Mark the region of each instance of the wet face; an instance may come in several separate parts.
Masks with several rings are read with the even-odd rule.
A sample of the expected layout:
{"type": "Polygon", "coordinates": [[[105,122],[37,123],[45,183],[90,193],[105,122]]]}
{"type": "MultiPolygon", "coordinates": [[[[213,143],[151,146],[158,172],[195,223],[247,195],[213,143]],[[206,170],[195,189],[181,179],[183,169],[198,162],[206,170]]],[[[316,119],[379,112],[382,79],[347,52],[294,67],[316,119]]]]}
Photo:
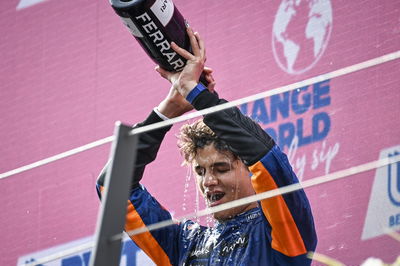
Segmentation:
{"type": "MultiPolygon", "coordinates": [[[[212,144],[197,150],[197,154],[192,163],[196,176],[197,184],[205,199],[207,206],[212,207],[238,199],[246,197],[255,194],[251,182],[248,169],[241,160],[237,159],[229,152],[221,152],[215,149],[214,145],[212,144]]],[[[241,206],[218,212],[213,215],[215,219],[222,221],[233,218],[234,216],[258,206],[255,202],[250,204],[241,206]]]]}

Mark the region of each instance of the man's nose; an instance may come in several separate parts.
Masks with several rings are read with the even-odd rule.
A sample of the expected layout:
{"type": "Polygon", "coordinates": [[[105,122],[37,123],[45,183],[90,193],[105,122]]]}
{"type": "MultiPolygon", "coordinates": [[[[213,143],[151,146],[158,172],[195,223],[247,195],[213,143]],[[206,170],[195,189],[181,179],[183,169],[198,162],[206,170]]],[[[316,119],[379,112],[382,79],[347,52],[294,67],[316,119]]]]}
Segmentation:
{"type": "Polygon", "coordinates": [[[204,177],[203,182],[203,186],[205,187],[209,187],[215,185],[219,184],[218,183],[218,180],[214,175],[210,174],[206,174],[204,177]]]}

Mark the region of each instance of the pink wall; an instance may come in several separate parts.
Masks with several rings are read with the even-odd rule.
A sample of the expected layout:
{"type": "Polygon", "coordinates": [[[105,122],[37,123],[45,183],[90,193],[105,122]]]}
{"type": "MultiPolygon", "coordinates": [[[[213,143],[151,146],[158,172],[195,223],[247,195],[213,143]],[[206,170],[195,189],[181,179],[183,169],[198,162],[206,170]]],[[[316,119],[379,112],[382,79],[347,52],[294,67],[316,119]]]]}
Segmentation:
{"type": "MultiPolygon", "coordinates": [[[[112,135],[114,122],[118,120],[133,124],[143,119],[152,108],[163,98],[169,86],[153,69],[154,65],[128,32],[106,1],[63,1],[49,0],[21,9],[16,8],[26,0],[0,2],[0,103],[1,173],[108,136],[112,135]]],[[[295,82],[398,50],[400,46],[400,1],[318,1],[332,5],[332,22],[325,27],[327,35],[314,33],[325,41],[314,59],[313,42],[304,37],[309,12],[306,0],[296,10],[298,15],[282,34],[299,45],[300,51],[293,67],[295,74],[286,72],[278,63],[285,64],[283,47],[277,42],[273,45],[273,26],[281,1],[192,1],[174,0],[175,4],[193,27],[201,33],[207,45],[208,59],[207,64],[214,69],[218,92],[227,99],[232,100],[295,82]],[[317,61],[311,68],[299,74],[312,61],[317,61]]],[[[329,124],[329,131],[320,139],[310,138],[310,142],[298,148],[291,158],[296,170],[304,180],[378,159],[387,153],[400,152],[400,125],[398,121],[400,97],[398,90],[400,61],[397,60],[346,76],[333,79],[322,83],[321,97],[312,98],[321,104],[300,111],[292,106],[288,107],[289,117],[284,117],[279,113],[276,121],[269,120],[273,103],[267,99],[241,107],[260,121],[265,128],[272,128],[286,138],[292,129],[303,137],[312,136],[312,119],[320,121],[319,131],[329,124]],[[315,160],[317,154],[326,154],[330,147],[330,166],[323,160],[315,160]],[[295,167],[303,161],[305,167],[295,167]]],[[[0,181],[0,265],[15,265],[18,257],[93,234],[99,205],[94,186],[97,175],[108,157],[110,144],[80,154],[0,181]]],[[[391,263],[400,254],[400,243],[377,231],[373,238],[362,237],[364,229],[370,235],[372,230],[365,227],[370,198],[382,199],[382,208],[375,209],[375,215],[383,220],[371,222],[398,230],[400,222],[400,207],[390,200],[387,191],[373,190],[374,179],[380,178],[387,183],[385,171],[379,176],[375,170],[307,190],[314,212],[319,238],[318,252],[338,259],[349,265],[357,265],[372,255],[391,263]],[[393,222],[397,214],[399,223],[393,222]]],[[[144,184],[164,205],[178,216],[195,210],[196,195],[194,185],[191,180],[188,191],[184,193],[186,169],[179,166],[181,160],[175,144],[175,134],[180,126],[175,126],[168,136],[155,163],[147,169],[144,184]],[[186,202],[186,211],[181,205],[186,202]]],[[[329,22],[328,4],[324,14],[316,17],[316,24],[321,23],[321,17],[329,22]]],[[[303,96],[314,91],[311,87],[299,93],[300,105],[303,96]]],[[[394,164],[392,174],[400,173],[394,164]]],[[[399,187],[393,190],[400,194],[399,187]]]]}

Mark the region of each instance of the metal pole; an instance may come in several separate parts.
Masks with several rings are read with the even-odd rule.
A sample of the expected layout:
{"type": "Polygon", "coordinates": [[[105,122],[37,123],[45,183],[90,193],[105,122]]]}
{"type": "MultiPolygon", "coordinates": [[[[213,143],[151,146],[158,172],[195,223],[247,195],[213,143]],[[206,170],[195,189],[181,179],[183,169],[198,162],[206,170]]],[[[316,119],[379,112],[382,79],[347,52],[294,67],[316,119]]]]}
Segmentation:
{"type": "Polygon", "coordinates": [[[96,229],[95,238],[95,246],[93,250],[90,262],[90,266],[110,266],[119,265],[121,250],[121,240],[115,241],[110,240],[111,237],[122,233],[125,225],[126,207],[134,169],[134,163],[136,159],[138,135],[128,136],[133,127],[125,125],[118,121],[115,126],[114,135],[115,137],[112,146],[111,157],[111,161],[107,170],[105,182],[105,190],[102,196],[102,200],[101,209],[99,213],[96,229]]]}

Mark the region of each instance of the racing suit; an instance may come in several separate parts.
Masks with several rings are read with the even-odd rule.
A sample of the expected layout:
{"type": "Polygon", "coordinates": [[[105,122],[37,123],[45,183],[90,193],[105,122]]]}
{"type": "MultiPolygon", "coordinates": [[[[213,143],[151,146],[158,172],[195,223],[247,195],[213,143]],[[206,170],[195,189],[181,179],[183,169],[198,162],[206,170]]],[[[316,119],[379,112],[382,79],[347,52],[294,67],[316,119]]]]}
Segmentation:
{"type": "MultiPolygon", "coordinates": [[[[307,251],[315,251],[317,240],[312,214],[308,200],[302,189],[294,192],[259,201],[258,207],[238,215],[229,221],[217,222],[213,228],[202,226],[190,220],[130,237],[157,265],[311,265],[311,260],[307,258],[307,251]]],[[[281,151],[272,138],[256,123],[240,112],[238,108],[234,107],[204,116],[204,121],[218,136],[226,142],[234,153],[239,156],[252,173],[252,184],[256,194],[298,182],[285,154],[281,151]]],[[[138,151],[128,208],[125,231],[132,230],[162,221],[171,219],[170,213],[157,202],[139,183],[146,165],[155,159],[157,152],[164,137],[170,127],[167,127],[140,134],[138,151]]],[[[199,110],[227,102],[206,90],[198,94],[190,103],[199,110]]],[[[135,126],[142,126],[162,121],[153,110],[147,120],[135,126]]],[[[97,188],[100,197],[103,186],[105,171],[104,169],[97,182],[97,188]]]]}

